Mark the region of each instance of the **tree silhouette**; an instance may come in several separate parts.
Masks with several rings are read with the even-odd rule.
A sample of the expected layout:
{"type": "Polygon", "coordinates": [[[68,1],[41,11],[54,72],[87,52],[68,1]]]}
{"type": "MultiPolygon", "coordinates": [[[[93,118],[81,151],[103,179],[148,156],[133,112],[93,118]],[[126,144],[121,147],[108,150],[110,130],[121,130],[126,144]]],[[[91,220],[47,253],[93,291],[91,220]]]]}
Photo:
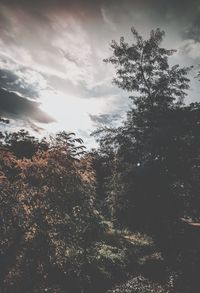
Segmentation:
{"type": "MultiPolygon", "coordinates": [[[[109,145],[115,153],[114,167],[110,181],[112,185],[111,201],[115,208],[118,219],[127,225],[144,227],[149,225],[153,228],[163,229],[163,225],[185,215],[186,207],[193,195],[189,182],[194,173],[194,166],[191,159],[198,155],[199,139],[198,131],[199,127],[199,104],[184,105],[184,99],[186,95],[186,91],[189,87],[189,80],[188,75],[191,67],[181,67],[177,65],[170,66],[168,59],[175,51],[166,49],[161,46],[164,34],[160,29],[151,31],[149,39],[145,40],[132,28],[134,43],[130,45],[121,37],[119,44],[113,40],[111,47],[113,51],[113,55],[105,61],[114,65],[116,69],[116,76],[112,82],[131,93],[132,104],[126,119],[120,127],[115,129],[104,129],[101,133],[100,143],[103,153],[109,145]]],[[[190,209],[190,214],[194,213],[190,209]]]]}

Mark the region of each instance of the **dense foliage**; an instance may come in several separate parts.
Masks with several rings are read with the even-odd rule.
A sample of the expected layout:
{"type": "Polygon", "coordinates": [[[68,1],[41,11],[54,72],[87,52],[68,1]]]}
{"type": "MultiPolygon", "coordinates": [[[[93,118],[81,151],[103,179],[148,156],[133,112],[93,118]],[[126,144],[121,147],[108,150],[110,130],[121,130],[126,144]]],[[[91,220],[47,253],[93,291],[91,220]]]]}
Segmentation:
{"type": "MultiPolygon", "coordinates": [[[[149,39],[145,40],[132,28],[134,42],[130,46],[122,37],[119,43],[113,41],[111,45],[113,55],[105,61],[114,65],[116,69],[116,75],[113,81],[119,87],[131,93],[132,104],[125,120],[120,127],[99,129],[96,133],[100,144],[101,159],[105,162],[101,165],[110,176],[103,181],[109,182],[104,193],[106,197],[106,202],[110,204],[110,216],[118,225],[128,227],[137,231],[144,231],[151,233],[166,259],[171,264],[176,262],[181,266],[182,260],[186,258],[182,250],[193,249],[192,241],[188,244],[186,232],[183,236],[184,229],[183,219],[190,219],[198,222],[200,218],[199,177],[200,159],[199,155],[200,143],[200,103],[185,104],[184,99],[189,88],[189,80],[188,76],[193,67],[181,67],[177,65],[170,66],[168,59],[174,52],[174,50],[167,50],[161,46],[164,33],[158,29],[151,32],[149,39]],[[112,163],[109,163],[109,159],[104,160],[106,157],[112,159],[112,163]],[[110,173],[106,169],[110,167],[110,173]]],[[[195,266],[199,267],[199,258],[189,256],[184,266],[190,268],[184,276],[187,278],[189,270],[193,267],[192,274],[195,275],[195,266]]]]}
{"type": "Polygon", "coordinates": [[[198,218],[199,214],[197,210],[198,196],[194,190],[198,190],[198,181],[199,151],[200,139],[199,134],[200,104],[194,103],[186,106],[184,102],[185,90],[189,88],[189,80],[187,76],[191,68],[181,68],[177,65],[169,67],[168,58],[174,51],[165,49],[160,46],[164,34],[161,30],[152,31],[149,40],[144,40],[133,28],[132,32],[137,42],[129,46],[122,37],[119,44],[113,42],[111,46],[113,50],[113,56],[105,61],[114,64],[118,72],[114,81],[118,86],[132,92],[132,106],[127,114],[127,118],[120,127],[113,129],[102,129],[98,132],[102,154],[102,158],[111,154],[113,158],[111,174],[110,178],[112,203],[115,207],[116,217],[129,226],[150,224],[154,226],[157,221],[189,216],[198,218]]]}
{"type": "Polygon", "coordinates": [[[99,215],[94,206],[94,175],[90,165],[90,159],[87,155],[80,157],[84,150],[80,140],[75,138],[73,134],[60,133],[48,143],[45,143],[45,150],[41,149],[41,144],[27,134],[21,132],[10,135],[9,140],[7,135],[2,143],[0,156],[1,164],[1,240],[0,245],[1,257],[1,288],[6,287],[8,292],[42,292],[50,286],[58,286],[65,288],[71,279],[78,280],[78,287],[82,282],[82,266],[86,264],[87,251],[100,236],[104,228],[99,215]],[[27,152],[27,141],[31,146],[31,157],[27,152]],[[37,144],[35,152],[32,151],[37,144]]]}

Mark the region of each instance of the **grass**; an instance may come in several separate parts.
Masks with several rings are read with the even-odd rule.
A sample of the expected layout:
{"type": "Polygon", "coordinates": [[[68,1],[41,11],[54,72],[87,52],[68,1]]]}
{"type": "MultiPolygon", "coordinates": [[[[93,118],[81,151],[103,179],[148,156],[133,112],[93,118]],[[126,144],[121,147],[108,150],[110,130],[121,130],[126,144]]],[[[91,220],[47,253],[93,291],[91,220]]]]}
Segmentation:
{"type": "Polygon", "coordinates": [[[119,277],[113,284],[113,288],[106,291],[109,293],[135,293],[163,293],[174,292],[170,286],[170,279],[167,267],[160,252],[157,248],[152,237],[144,233],[136,232],[132,232],[127,229],[120,230],[114,228],[112,224],[108,222],[103,241],[108,245],[107,249],[102,253],[110,253],[113,259],[122,260],[122,256],[123,254],[124,276],[120,279],[119,277]],[[118,256],[113,255],[117,252],[118,256]],[[115,247],[114,251],[111,247],[115,247]]]}

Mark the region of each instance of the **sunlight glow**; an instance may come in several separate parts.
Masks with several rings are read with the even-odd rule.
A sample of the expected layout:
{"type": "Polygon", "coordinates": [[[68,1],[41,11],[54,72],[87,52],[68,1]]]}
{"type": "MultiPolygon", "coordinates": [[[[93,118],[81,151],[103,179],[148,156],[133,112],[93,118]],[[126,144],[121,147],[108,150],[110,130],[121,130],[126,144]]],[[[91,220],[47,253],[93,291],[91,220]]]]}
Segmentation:
{"type": "Polygon", "coordinates": [[[86,99],[80,98],[64,95],[61,93],[55,93],[47,91],[43,93],[41,100],[41,106],[40,108],[46,112],[56,120],[56,122],[50,124],[44,127],[50,132],[54,132],[62,130],[71,131],[76,131],[80,130],[88,131],[88,135],[92,131],[93,127],[92,122],[90,119],[89,114],[99,115],[99,114],[108,112],[110,108],[109,97],[107,102],[105,102],[105,98],[96,99],[94,98],[86,99]]]}

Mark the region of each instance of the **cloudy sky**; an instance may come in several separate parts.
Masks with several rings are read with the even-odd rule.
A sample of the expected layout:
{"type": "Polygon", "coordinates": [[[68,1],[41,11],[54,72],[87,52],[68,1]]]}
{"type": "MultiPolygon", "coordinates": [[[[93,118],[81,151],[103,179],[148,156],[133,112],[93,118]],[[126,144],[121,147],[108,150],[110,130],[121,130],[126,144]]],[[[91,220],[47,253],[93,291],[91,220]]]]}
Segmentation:
{"type": "MultiPolygon", "coordinates": [[[[98,125],[113,123],[124,116],[128,105],[128,93],[121,91],[111,83],[114,72],[112,66],[104,64],[102,60],[111,54],[109,47],[112,39],[118,40],[122,35],[131,40],[130,26],[134,26],[143,36],[148,36],[150,30],[159,27],[167,32],[164,43],[166,47],[179,50],[174,56],[172,62],[176,62],[182,65],[195,65],[194,74],[200,63],[200,2],[196,0],[104,0],[36,0],[32,1],[24,0],[0,0],[0,116],[11,119],[11,125],[14,129],[26,127],[38,133],[53,132],[60,130],[74,131],[85,140],[86,144],[93,145],[89,134],[98,125]]],[[[197,82],[192,82],[192,89],[188,94],[188,100],[198,100],[198,87],[197,82]]]]}

